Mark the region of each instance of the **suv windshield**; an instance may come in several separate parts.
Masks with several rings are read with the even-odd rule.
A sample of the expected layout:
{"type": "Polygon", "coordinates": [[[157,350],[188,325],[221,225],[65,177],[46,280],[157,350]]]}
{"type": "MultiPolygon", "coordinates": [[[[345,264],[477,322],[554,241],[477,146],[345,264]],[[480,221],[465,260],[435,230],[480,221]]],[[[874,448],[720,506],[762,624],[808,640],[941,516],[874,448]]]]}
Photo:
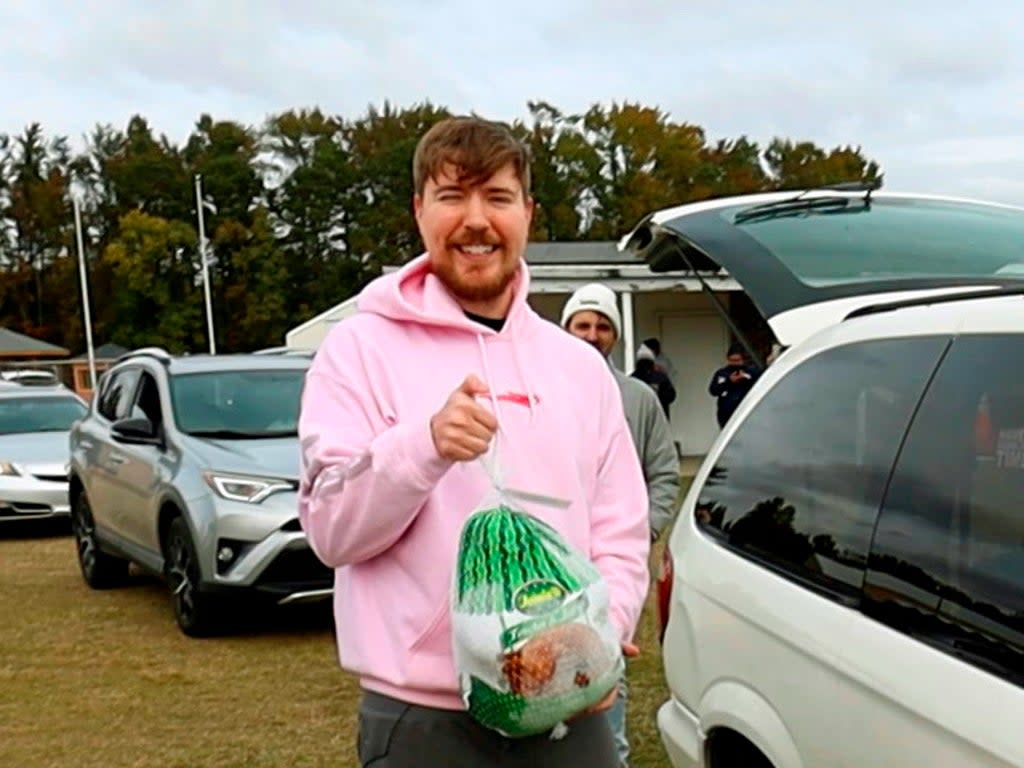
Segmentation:
{"type": "Polygon", "coordinates": [[[254,438],[295,435],[305,371],[301,369],[285,370],[218,371],[176,375],[171,378],[171,392],[178,428],[185,433],[197,436],[232,438],[254,438]]]}
{"type": "Polygon", "coordinates": [[[0,434],[6,434],[59,431],[68,431],[74,422],[85,415],[87,408],[78,400],[73,397],[26,397],[22,398],[0,398],[0,434]]]}
{"type": "Polygon", "coordinates": [[[765,210],[753,216],[749,205],[725,207],[715,213],[766,249],[807,286],[822,287],[844,283],[910,278],[1024,278],[1024,215],[1020,210],[962,202],[876,197],[867,204],[854,200],[847,206],[817,210],[813,208],[765,210]]]}

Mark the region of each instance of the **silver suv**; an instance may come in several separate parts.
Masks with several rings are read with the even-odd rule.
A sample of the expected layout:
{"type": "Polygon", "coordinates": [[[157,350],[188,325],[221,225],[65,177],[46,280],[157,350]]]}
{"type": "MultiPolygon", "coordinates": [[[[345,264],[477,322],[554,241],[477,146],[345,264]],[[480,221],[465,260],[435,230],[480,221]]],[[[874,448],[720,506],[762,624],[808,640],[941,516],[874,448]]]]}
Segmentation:
{"type": "Polygon", "coordinates": [[[280,604],[321,600],[330,596],[334,576],[311,552],[297,517],[296,495],[299,457],[297,422],[300,396],[309,357],[289,354],[172,357],[160,349],[143,349],[125,355],[103,376],[89,412],[71,431],[70,496],[72,525],[83,579],[98,590],[123,584],[131,562],[165,578],[172,593],[175,618],[186,635],[205,636],[222,629],[226,596],[232,593],[263,594],[280,604]]]}

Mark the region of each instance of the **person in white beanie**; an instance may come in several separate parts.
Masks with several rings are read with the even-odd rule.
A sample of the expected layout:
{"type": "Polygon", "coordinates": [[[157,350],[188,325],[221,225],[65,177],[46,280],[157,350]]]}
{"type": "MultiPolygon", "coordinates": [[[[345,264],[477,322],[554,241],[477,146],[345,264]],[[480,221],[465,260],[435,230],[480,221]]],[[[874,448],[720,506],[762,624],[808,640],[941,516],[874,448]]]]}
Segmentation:
{"type": "MultiPolygon", "coordinates": [[[[624,410],[633,441],[641,463],[648,492],[650,522],[652,541],[667,527],[674,517],[680,477],[679,465],[675,447],[670,437],[668,421],[654,390],[645,383],[618,370],[610,362],[610,354],[621,335],[622,321],[615,294],[609,287],[598,283],[591,283],[578,289],[564,305],[560,323],[564,328],[599,351],[607,360],[622,394],[624,410]]],[[[618,699],[608,714],[619,752],[621,766],[628,765],[629,746],[625,731],[626,686],[622,684],[618,699]]]]}

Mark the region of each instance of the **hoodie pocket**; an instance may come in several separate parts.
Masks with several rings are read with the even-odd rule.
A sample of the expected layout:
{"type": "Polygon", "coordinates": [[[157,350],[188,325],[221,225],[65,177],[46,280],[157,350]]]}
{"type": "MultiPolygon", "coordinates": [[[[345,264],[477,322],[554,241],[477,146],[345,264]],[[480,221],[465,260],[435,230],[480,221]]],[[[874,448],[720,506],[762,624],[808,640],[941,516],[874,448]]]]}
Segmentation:
{"type": "Polygon", "coordinates": [[[449,596],[445,594],[436,608],[423,630],[411,645],[410,650],[414,652],[423,652],[435,654],[450,653],[450,643],[448,639],[450,628],[450,617],[449,596]]]}

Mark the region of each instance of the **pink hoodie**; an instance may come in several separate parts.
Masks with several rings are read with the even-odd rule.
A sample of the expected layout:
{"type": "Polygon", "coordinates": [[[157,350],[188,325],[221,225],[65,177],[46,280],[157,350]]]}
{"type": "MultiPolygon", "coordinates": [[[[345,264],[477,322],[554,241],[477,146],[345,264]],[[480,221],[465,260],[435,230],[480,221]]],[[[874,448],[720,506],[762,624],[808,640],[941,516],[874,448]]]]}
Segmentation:
{"type": "Polygon", "coordinates": [[[488,384],[499,421],[498,454],[506,486],[572,502],[568,509],[522,503],[526,510],[555,527],[578,550],[589,555],[609,584],[611,617],[623,641],[631,640],[648,587],[649,535],[645,484],[623,413],[620,393],[606,363],[597,351],[536,314],[526,303],[529,280],[525,262],[519,274],[514,302],[502,331],[496,332],[467,318],[421,256],[394,273],[375,280],[360,296],[358,313],[333,329],[320,348],[306,379],[299,429],[303,450],[299,510],[302,524],[315,554],[336,570],[335,611],[340,662],[359,676],[364,687],[414,704],[464,710],[452,657],[448,597],[462,524],[491,488],[481,462],[450,462],[438,457],[428,422],[471,372],[488,384]]]}

